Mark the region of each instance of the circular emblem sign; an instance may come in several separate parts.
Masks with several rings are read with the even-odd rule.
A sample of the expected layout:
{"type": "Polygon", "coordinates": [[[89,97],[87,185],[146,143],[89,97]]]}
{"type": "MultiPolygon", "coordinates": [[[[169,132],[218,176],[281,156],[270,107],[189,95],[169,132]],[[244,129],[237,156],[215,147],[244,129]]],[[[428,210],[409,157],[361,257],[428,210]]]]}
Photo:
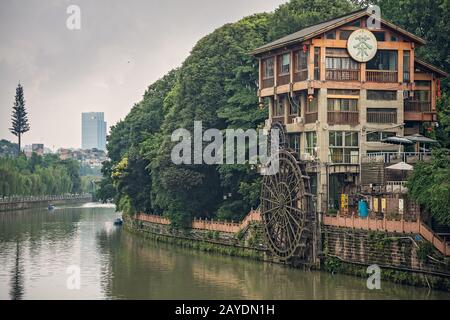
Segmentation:
{"type": "Polygon", "coordinates": [[[366,29],[358,29],[353,32],[350,36],[347,43],[347,49],[351,57],[355,60],[359,62],[366,62],[372,59],[375,55],[377,51],[377,41],[373,33],[366,29]]]}

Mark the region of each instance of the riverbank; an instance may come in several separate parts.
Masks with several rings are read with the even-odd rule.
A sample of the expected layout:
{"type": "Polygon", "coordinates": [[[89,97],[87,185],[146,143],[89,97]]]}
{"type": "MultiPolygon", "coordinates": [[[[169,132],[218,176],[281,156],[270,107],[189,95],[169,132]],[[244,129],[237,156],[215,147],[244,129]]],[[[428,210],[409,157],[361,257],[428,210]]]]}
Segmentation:
{"type": "MultiPolygon", "coordinates": [[[[331,273],[347,274],[367,279],[368,275],[366,271],[368,266],[375,264],[381,268],[381,278],[395,283],[446,291],[450,291],[450,276],[448,258],[441,258],[438,251],[428,251],[424,242],[418,245],[411,237],[403,234],[358,230],[323,225],[322,230],[322,246],[319,269],[331,273]]],[[[143,217],[133,218],[125,217],[125,226],[127,230],[158,242],[170,243],[179,246],[207,252],[213,252],[226,255],[243,257],[261,261],[280,263],[265,246],[260,221],[247,219],[245,227],[236,232],[230,232],[241,224],[210,221],[203,221],[201,225],[195,224],[196,228],[181,231],[172,229],[168,221],[162,217],[153,216],[143,217]]]]}
{"type": "Polygon", "coordinates": [[[0,212],[4,211],[25,210],[23,209],[41,208],[48,207],[49,204],[56,205],[79,203],[92,202],[92,194],[77,194],[75,195],[44,196],[16,197],[8,198],[4,198],[0,199],[0,212]]]}

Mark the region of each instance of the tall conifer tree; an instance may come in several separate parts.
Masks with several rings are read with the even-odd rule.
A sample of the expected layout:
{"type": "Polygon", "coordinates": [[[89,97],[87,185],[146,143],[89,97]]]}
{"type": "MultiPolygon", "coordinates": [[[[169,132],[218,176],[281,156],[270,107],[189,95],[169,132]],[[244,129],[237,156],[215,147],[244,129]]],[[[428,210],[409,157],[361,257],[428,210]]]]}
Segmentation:
{"type": "Polygon", "coordinates": [[[23,88],[19,82],[16,91],[15,100],[12,113],[12,126],[10,129],[11,133],[18,137],[18,141],[19,153],[21,152],[21,140],[22,134],[30,130],[30,126],[28,122],[27,113],[25,108],[25,104],[23,88]]]}

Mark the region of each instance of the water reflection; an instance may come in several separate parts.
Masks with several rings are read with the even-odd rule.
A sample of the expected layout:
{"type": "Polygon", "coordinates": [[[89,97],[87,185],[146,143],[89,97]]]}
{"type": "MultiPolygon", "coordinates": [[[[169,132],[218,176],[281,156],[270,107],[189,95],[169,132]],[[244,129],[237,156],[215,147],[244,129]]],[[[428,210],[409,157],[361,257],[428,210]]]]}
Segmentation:
{"type": "Polygon", "coordinates": [[[400,298],[411,299],[437,298],[449,299],[450,293],[433,292],[428,296],[428,290],[382,282],[382,290],[373,291],[366,289],[365,279],[319,272],[306,272],[277,265],[189,250],[165,244],[150,241],[124,231],[111,223],[118,214],[110,207],[99,207],[92,204],[76,208],[59,208],[52,213],[46,210],[18,211],[0,214],[0,299],[190,299],[396,299],[400,298]],[[72,265],[80,266],[81,290],[69,290],[66,285],[68,275],[65,270],[72,265]]]}
{"type": "Polygon", "coordinates": [[[19,241],[16,241],[16,249],[15,262],[12,270],[11,271],[10,296],[11,300],[18,300],[22,299],[24,292],[24,286],[22,274],[23,274],[23,267],[21,262],[20,243],[19,241]]]}

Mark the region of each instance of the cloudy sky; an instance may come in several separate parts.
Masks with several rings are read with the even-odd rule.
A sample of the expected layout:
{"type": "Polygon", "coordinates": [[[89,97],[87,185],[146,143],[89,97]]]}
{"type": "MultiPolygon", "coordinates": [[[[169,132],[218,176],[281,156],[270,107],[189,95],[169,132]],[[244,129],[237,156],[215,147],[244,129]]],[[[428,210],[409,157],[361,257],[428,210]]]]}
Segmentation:
{"type": "Polygon", "coordinates": [[[31,129],[23,138],[23,144],[44,143],[48,148],[69,147],[81,147],[81,111],[103,111],[109,126],[125,116],[133,105],[140,100],[147,86],[173,68],[179,66],[199,39],[226,23],[236,21],[249,14],[272,11],[287,0],[85,0],[0,0],[0,139],[16,140],[9,131],[11,110],[14,101],[15,89],[19,81],[24,88],[31,129]],[[67,7],[73,4],[78,5],[81,11],[81,30],[69,30],[66,25],[68,17],[67,7]]]}

